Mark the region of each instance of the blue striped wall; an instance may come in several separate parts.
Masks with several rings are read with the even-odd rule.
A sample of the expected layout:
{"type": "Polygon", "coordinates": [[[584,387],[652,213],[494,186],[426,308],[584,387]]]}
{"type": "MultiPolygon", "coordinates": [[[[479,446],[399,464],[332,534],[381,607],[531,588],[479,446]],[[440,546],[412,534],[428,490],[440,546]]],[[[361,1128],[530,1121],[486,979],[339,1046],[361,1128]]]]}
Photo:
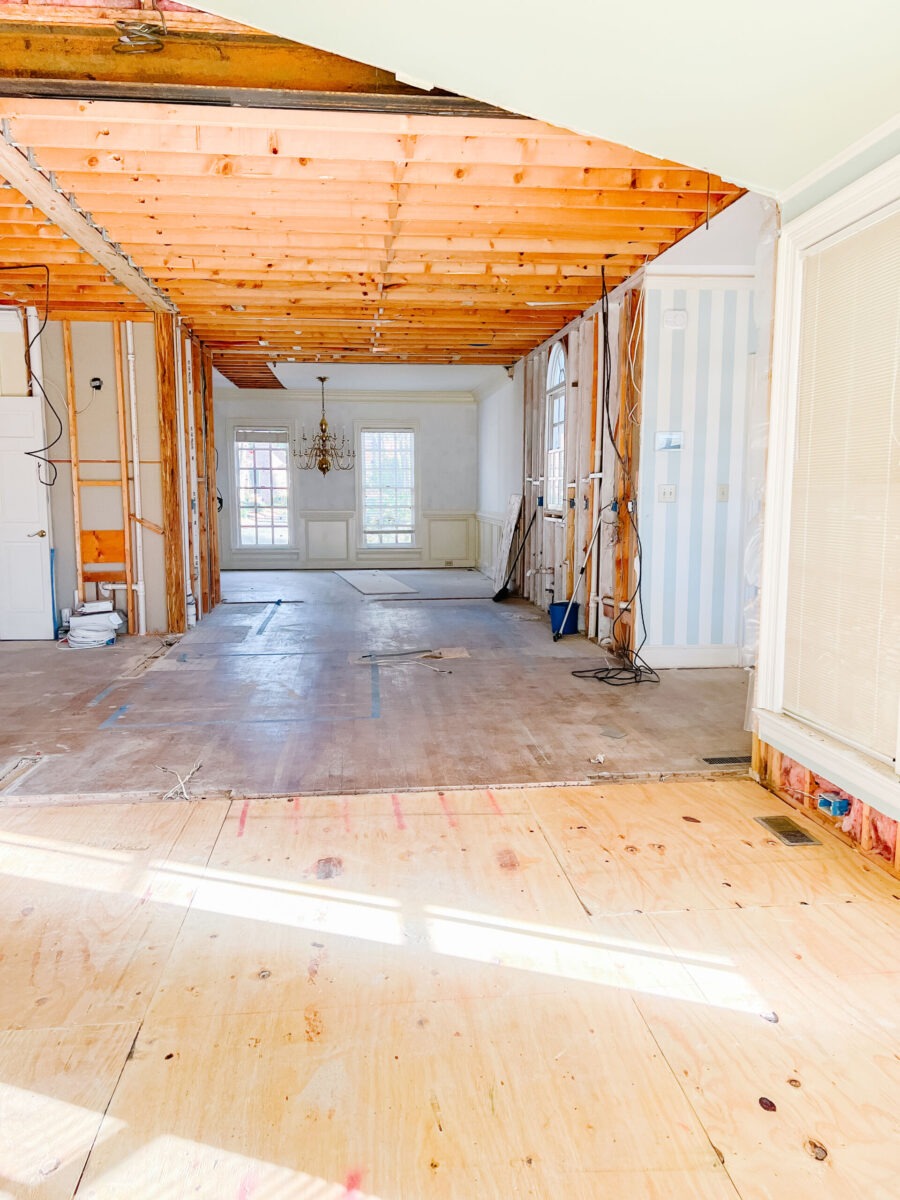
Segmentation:
{"type": "Polygon", "coordinates": [[[638,492],[639,527],[643,552],[643,605],[647,639],[644,655],[652,666],[738,665],[741,638],[743,541],[743,483],[750,356],[755,351],[751,278],[654,279],[648,277],[644,299],[644,364],[638,492]],[[657,432],[682,432],[683,450],[656,450],[657,432]],[[688,314],[685,329],[665,328],[665,313],[671,309],[688,314]],[[659,485],[675,485],[675,502],[661,502],[658,496],[659,485]],[[728,500],[718,498],[721,484],[728,487],[728,500]]]}

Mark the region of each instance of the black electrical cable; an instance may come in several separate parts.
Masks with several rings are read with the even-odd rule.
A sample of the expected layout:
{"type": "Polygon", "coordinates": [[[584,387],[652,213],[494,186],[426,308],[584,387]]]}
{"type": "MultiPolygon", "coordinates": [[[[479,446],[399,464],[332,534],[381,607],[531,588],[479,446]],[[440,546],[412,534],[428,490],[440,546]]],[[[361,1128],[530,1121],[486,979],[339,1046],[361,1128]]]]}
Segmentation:
{"type": "MultiPolygon", "coordinates": [[[[625,612],[631,611],[633,617],[635,600],[641,623],[642,638],[635,650],[624,649],[626,662],[621,665],[571,671],[576,678],[592,678],[612,686],[628,686],[647,682],[660,683],[659,676],[640,655],[647,638],[642,596],[643,550],[632,501],[627,501],[626,512],[635,535],[637,556],[637,579],[632,594],[613,619],[610,635],[614,639],[618,625],[625,612]]],[[[601,310],[603,337],[603,408],[607,433],[627,483],[633,485],[629,467],[619,449],[612,425],[610,411],[610,395],[612,363],[609,334],[609,315],[608,294],[605,278],[605,269],[601,268],[602,291],[601,310]]]]}
{"type": "MultiPolygon", "coordinates": [[[[49,488],[55,485],[58,475],[58,468],[46,454],[61,440],[64,430],[63,423],[40,380],[32,372],[30,376],[39,389],[45,403],[53,414],[58,426],[58,433],[48,444],[36,450],[25,451],[26,455],[36,459],[38,463],[49,468],[50,473],[49,478],[44,478],[39,464],[38,471],[38,479],[42,485],[49,488]]],[[[28,343],[29,360],[34,345],[45,329],[49,319],[50,281],[50,272],[47,264],[33,264],[29,265],[8,265],[0,266],[0,271],[13,271],[42,270],[45,274],[45,294],[43,318],[39,327],[28,343]]]]}

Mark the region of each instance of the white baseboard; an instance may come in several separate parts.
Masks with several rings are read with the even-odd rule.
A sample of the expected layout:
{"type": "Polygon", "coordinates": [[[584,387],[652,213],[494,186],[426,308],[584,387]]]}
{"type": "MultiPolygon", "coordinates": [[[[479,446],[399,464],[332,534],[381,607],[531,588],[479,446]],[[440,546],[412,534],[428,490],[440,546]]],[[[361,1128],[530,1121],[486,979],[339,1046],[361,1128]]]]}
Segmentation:
{"type": "Polygon", "coordinates": [[[646,645],[640,654],[650,666],[656,669],[736,667],[741,663],[741,651],[737,645],[660,646],[646,645]]]}

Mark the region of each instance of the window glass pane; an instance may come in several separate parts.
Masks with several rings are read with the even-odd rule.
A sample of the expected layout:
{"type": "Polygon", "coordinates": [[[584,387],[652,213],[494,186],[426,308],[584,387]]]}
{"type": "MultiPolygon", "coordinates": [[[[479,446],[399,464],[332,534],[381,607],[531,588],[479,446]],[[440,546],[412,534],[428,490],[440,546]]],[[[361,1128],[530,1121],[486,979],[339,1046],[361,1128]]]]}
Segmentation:
{"type": "Polygon", "coordinates": [[[258,430],[244,429],[236,431],[235,440],[239,511],[239,545],[290,545],[290,493],[288,461],[288,430],[271,428],[258,430]]]}
{"type": "Polygon", "coordinates": [[[412,545],[415,521],[414,500],[414,433],[410,430],[364,430],[361,435],[361,461],[362,467],[361,490],[363,514],[363,540],[365,545],[393,546],[398,544],[412,545]]]}

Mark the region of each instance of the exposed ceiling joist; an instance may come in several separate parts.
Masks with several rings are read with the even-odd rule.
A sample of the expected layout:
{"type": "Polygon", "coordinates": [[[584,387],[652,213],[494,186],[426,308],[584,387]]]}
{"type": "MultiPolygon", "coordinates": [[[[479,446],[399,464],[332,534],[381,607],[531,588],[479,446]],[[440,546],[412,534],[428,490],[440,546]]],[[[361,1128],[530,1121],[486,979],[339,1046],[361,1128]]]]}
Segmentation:
{"type": "MultiPolygon", "coordinates": [[[[259,109],[189,104],[0,98],[0,113],[16,143],[34,148],[40,162],[103,226],[235,379],[252,378],[273,387],[268,364],[290,361],[511,364],[600,299],[602,272],[610,290],[738,197],[742,190],[713,175],[525,118],[366,111],[259,109]]],[[[118,286],[55,224],[35,219],[43,203],[12,188],[0,192],[0,237],[6,262],[47,262],[53,275],[52,311],[72,317],[136,306],[135,296],[118,286]]],[[[34,274],[5,276],[2,285],[32,303],[37,285],[34,274]]],[[[340,60],[335,66],[352,86],[353,72],[374,69],[340,60]]]]}
{"type": "Polygon", "coordinates": [[[114,8],[79,4],[0,3],[0,96],[100,99],[140,102],[164,101],[225,106],[423,113],[437,115],[508,116],[505,110],[441,90],[427,91],[403,82],[390,72],[182,6],[151,8],[137,0],[118,0],[114,8]],[[129,48],[129,29],[138,26],[150,31],[129,48]]]}
{"type": "Polygon", "coordinates": [[[46,174],[41,170],[31,149],[17,145],[4,120],[0,140],[0,174],[29,201],[55,223],[57,227],[93,258],[96,263],[153,311],[175,312],[175,305],[156,284],[151,281],[118,244],[114,243],[105,231],[93,223],[88,214],[72,203],[69,197],[56,183],[52,171],[46,174]]]}

